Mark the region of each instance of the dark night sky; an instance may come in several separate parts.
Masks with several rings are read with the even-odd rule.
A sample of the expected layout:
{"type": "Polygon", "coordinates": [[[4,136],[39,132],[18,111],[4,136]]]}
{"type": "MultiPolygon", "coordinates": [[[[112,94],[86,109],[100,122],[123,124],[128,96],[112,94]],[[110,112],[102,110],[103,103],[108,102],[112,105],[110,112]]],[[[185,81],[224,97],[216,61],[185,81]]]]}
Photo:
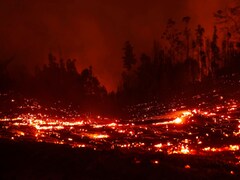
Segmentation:
{"type": "Polygon", "coordinates": [[[152,43],[154,39],[160,39],[161,32],[164,30],[164,25],[169,17],[180,21],[182,17],[188,15],[192,17],[193,25],[200,23],[204,25],[209,33],[213,23],[213,12],[218,9],[223,7],[232,0],[0,0],[0,60],[15,55],[15,61],[12,66],[18,67],[20,63],[32,68],[37,64],[42,64],[47,61],[47,55],[50,51],[65,58],[77,58],[77,65],[79,70],[92,65],[95,73],[103,84],[110,90],[115,89],[119,81],[122,69],[122,48],[123,44],[126,40],[130,40],[133,44],[137,52],[151,52],[152,43]]]}

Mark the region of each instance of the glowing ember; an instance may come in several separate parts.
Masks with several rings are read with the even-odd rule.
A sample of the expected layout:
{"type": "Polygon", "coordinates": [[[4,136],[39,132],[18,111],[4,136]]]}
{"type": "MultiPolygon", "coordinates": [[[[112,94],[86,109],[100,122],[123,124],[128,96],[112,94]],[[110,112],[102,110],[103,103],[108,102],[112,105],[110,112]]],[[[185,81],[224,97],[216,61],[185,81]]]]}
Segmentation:
{"type": "MultiPolygon", "coordinates": [[[[68,145],[74,148],[90,148],[95,150],[110,149],[117,149],[130,150],[142,152],[161,152],[170,155],[174,154],[191,155],[195,154],[200,155],[205,155],[221,153],[227,153],[231,155],[235,158],[233,162],[239,164],[239,157],[240,145],[238,142],[240,135],[239,103],[232,100],[221,104],[217,104],[207,108],[206,103],[201,103],[198,108],[193,108],[188,110],[184,110],[173,107],[167,108],[161,115],[145,116],[142,118],[137,118],[123,121],[96,116],[92,117],[86,116],[81,116],[76,113],[75,115],[71,114],[67,117],[52,116],[47,114],[36,113],[32,113],[21,114],[0,119],[0,137],[10,139],[14,141],[20,141],[24,140],[29,141],[43,142],[68,145]]],[[[155,160],[150,162],[157,165],[159,160],[155,160]]],[[[136,160],[135,163],[140,163],[140,160],[136,160]]],[[[189,165],[184,168],[190,168],[189,165]]],[[[185,105],[183,108],[186,109],[185,105]]]]}
{"type": "Polygon", "coordinates": [[[153,164],[159,164],[159,161],[157,160],[152,161],[153,164]]]}
{"type": "Polygon", "coordinates": [[[189,154],[190,152],[188,148],[189,147],[185,147],[183,145],[181,148],[181,153],[184,154],[189,154]]]}
{"type": "Polygon", "coordinates": [[[91,138],[98,139],[102,139],[110,137],[107,135],[99,134],[95,134],[91,136],[93,137],[91,138]]]}
{"type": "Polygon", "coordinates": [[[182,119],[181,118],[177,118],[172,122],[178,124],[182,123],[182,119]]]}
{"type": "Polygon", "coordinates": [[[162,146],[161,142],[160,144],[153,145],[157,148],[161,148],[162,146]]]}

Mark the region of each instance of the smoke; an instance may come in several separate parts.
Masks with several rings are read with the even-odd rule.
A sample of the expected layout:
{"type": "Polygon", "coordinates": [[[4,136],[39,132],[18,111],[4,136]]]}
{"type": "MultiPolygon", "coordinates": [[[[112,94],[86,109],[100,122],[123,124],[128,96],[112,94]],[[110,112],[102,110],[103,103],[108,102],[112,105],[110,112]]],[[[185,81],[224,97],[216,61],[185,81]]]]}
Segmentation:
{"type": "Polygon", "coordinates": [[[102,84],[106,86],[108,90],[112,90],[116,88],[120,78],[122,69],[122,48],[124,41],[129,40],[134,44],[136,54],[145,51],[150,53],[154,39],[160,39],[161,33],[164,29],[167,19],[172,18],[180,21],[182,17],[187,15],[191,16],[194,24],[201,23],[209,29],[211,29],[213,22],[212,14],[216,10],[225,6],[231,0],[183,0],[179,1],[173,0],[130,0],[100,0],[18,0],[14,0],[8,1],[4,0],[0,0],[0,60],[15,55],[16,60],[14,64],[15,68],[19,67],[19,63],[31,68],[38,64],[42,64],[47,62],[47,54],[51,52],[66,59],[69,58],[76,58],[78,69],[80,70],[92,65],[95,73],[99,78],[102,84]]]}
{"type": "Polygon", "coordinates": [[[220,9],[223,9],[228,6],[228,4],[232,2],[234,0],[203,0],[199,1],[195,0],[188,0],[188,3],[187,8],[189,12],[191,12],[190,16],[194,19],[194,23],[193,23],[195,26],[200,23],[201,24],[205,27],[207,35],[209,36],[212,33],[214,24],[215,24],[215,20],[213,17],[214,12],[215,12],[220,9]]]}

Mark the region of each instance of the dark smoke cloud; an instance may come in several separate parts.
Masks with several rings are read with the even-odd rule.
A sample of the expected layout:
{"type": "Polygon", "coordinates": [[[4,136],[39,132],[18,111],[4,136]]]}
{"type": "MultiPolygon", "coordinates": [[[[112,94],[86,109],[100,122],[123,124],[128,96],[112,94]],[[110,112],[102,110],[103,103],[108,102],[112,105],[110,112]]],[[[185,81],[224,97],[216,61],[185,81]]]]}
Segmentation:
{"type": "Polygon", "coordinates": [[[44,64],[47,60],[47,55],[50,51],[64,58],[76,58],[79,71],[80,70],[92,64],[95,73],[103,84],[110,90],[115,89],[119,81],[122,68],[122,46],[125,40],[129,40],[133,42],[136,52],[151,52],[152,43],[154,39],[159,39],[161,33],[168,18],[173,18],[180,21],[182,16],[190,15],[195,22],[199,21],[209,29],[211,29],[213,21],[212,15],[215,10],[224,6],[231,0],[100,0],[0,0],[0,60],[15,55],[15,67],[24,64],[31,68],[38,64],[44,64]]]}

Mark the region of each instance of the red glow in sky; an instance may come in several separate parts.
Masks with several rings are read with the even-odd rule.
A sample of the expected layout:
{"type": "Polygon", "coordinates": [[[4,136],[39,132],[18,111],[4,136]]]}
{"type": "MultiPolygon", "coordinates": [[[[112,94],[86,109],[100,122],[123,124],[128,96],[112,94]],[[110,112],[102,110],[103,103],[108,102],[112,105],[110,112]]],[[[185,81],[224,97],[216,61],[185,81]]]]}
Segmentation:
{"type": "Polygon", "coordinates": [[[224,7],[232,0],[183,0],[179,1],[173,0],[133,0],[129,1],[125,0],[87,0],[14,0],[8,1],[4,0],[0,0],[0,59],[8,58],[15,55],[15,62],[13,66],[17,67],[20,63],[31,67],[37,64],[42,64],[47,61],[47,53],[52,52],[56,55],[65,58],[76,58],[79,70],[92,65],[95,73],[99,78],[102,84],[106,86],[108,90],[114,90],[119,82],[122,69],[122,48],[123,44],[126,40],[130,40],[133,44],[137,53],[144,51],[151,54],[151,49],[154,39],[160,39],[161,33],[164,29],[164,25],[168,18],[172,18],[180,21],[182,17],[188,15],[192,17],[193,25],[200,23],[204,25],[207,30],[211,30],[213,23],[213,12],[220,8],[224,7]]]}

